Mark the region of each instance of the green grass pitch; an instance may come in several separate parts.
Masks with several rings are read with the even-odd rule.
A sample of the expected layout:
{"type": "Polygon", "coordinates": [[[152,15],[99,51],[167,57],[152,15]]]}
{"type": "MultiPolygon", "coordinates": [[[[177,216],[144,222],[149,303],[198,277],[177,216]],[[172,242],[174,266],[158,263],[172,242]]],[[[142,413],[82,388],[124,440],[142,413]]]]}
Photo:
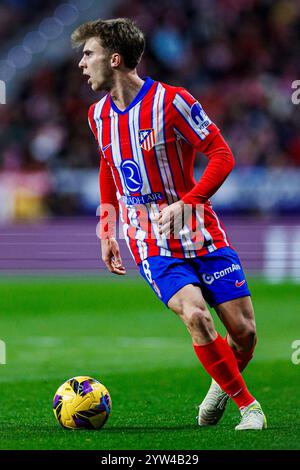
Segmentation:
{"type": "Polygon", "coordinates": [[[201,429],[197,427],[195,420],[197,408],[209,385],[210,379],[199,363],[193,351],[190,338],[184,327],[174,314],[162,305],[142,280],[121,278],[50,279],[46,278],[10,279],[0,280],[1,339],[6,343],[7,365],[0,365],[1,396],[0,449],[77,449],[142,450],[261,449],[300,449],[300,366],[292,363],[292,342],[300,337],[299,285],[287,284],[268,285],[261,281],[250,281],[255,306],[259,339],[255,356],[244,375],[250,390],[262,404],[268,418],[269,429],[261,432],[235,432],[234,427],[239,421],[238,411],[234,404],[230,404],[223,419],[217,427],[201,429]],[[55,420],[52,410],[52,399],[57,387],[67,379],[77,375],[89,375],[103,382],[110,391],[113,405],[112,415],[101,431],[63,430],[55,420]]]}

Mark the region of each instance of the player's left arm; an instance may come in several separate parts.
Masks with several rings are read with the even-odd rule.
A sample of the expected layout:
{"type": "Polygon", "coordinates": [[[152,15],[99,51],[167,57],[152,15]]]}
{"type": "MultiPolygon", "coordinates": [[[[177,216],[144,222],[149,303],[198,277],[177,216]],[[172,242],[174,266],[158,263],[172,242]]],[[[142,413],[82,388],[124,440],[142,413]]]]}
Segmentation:
{"type": "Polygon", "coordinates": [[[204,154],[208,159],[208,164],[200,180],[190,192],[185,195],[182,199],[186,204],[192,204],[203,203],[213,195],[218,190],[234,167],[234,157],[227,143],[220,133],[219,129],[209,118],[198,101],[184,89],[180,89],[175,96],[172,104],[174,129],[180,135],[192,146],[197,150],[204,154]]]}
{"type": "Polygon", "coordinates": [[[234,167],[234,158],[230,148],[217,127],[209,118],[197,100],[184,89],[180,89],[174,98],[172,103],[173,117],[173,125],[175,133],[186,141],[197,150],[204,154],[208,159],[208,164],[202,176],[197,184],[179,201],[167,207],[161,212],[158,220],[160,233],[164,233],[167,236],[172,230],[172,226],[175,222],[177,217],[181,217],[185,203],[194,206],[205,203],[220,187],[234,167]]]}

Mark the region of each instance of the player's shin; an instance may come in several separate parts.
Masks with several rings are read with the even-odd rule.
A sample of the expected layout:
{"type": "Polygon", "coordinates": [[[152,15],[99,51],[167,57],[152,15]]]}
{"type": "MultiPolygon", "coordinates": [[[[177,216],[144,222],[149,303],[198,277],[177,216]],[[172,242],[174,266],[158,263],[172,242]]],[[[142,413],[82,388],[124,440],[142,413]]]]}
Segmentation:
{"type": "Polygon", "coordinates": [[[235,348],[233,344],[231,345],[229,341],[229,336],[227,332],[225,339],[227,343],[230,347],[236,359],[238,366],[240,372],[242,372],[246,367],[253,357],[254,350],[256,346],[257,341],[257,337],[255,337],[253,345],[251,349],[249,350],[239,350],[235,348]]]}
{"type": "Polygon", "coordinates": [[[247,406],[254,402],[255,398],[250,394],[240,373],[236,359],[228,343],[219,334],[214,341],[204,345],[194,345],[194,349],[196,354],[203,366],[209,374],[232,399],[236,404],[240,408],[247,406]]]}

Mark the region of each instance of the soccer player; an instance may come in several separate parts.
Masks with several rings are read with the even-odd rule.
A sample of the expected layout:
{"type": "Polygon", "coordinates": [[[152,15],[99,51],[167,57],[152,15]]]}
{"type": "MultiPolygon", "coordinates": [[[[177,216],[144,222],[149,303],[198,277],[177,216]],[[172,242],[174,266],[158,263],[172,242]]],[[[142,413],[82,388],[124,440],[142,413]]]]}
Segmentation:
{"type": "Polygon", "coordinates": [[[89,123],[100,149],[100,181],[101,210],[100,223],[102,258],[110,272],[120,275],[126,274],[115,235],[116,218],[120,217],[127,245],[143,277],[166,306],[176,313],[185,325],[191,337],[195,353],[212,379],[211,385],[199,408],[197,419],[199,426],[215,425],[222,416],[229,397],[240,409],[241,419],[235,430],[262,429],[266,427],[266,418],[259,403],[247,388],[241,373],[252,357],[256,341],[255,319],[249,291],[240,261],[230,242],[223,226],[213,209],[209,199],[220,187],[234,166],[234,157],[216,125],[212,123],[197,100],[183,88],[171,86],[148,78],[141,79],[135,70],[144,52],[145,36],[130,19],[120,18],[108,20],[97,20],[82,24],[71,34],[74,46],[83,46],[83,55],[79,65],[94,92],[107,91],[106,95],[90,107],[88,115],[89,123]],[[193,177],[193,166],[196,149],[207,157],[208,163],[198,184],[193,177]],[[227,330],[225,340],[217,333],[207,303],[214,308],[227,330]]]}

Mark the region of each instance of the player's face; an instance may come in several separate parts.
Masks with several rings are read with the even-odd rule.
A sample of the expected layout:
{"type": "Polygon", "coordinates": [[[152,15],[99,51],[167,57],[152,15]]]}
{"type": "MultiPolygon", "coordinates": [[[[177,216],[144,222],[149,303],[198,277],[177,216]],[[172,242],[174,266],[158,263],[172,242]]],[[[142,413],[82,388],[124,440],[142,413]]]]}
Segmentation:
{"type": "Polygon", "coordinates": [[[90,38],[85,43],[83,51],[83,56],[79,64],[83,74],[89,77],[88,82],[95,93],[103,90],[110,91],[113,83],[113,71],[110,64],[110,57],[106,50],[101,46],[97,38],[90,38]]]}

